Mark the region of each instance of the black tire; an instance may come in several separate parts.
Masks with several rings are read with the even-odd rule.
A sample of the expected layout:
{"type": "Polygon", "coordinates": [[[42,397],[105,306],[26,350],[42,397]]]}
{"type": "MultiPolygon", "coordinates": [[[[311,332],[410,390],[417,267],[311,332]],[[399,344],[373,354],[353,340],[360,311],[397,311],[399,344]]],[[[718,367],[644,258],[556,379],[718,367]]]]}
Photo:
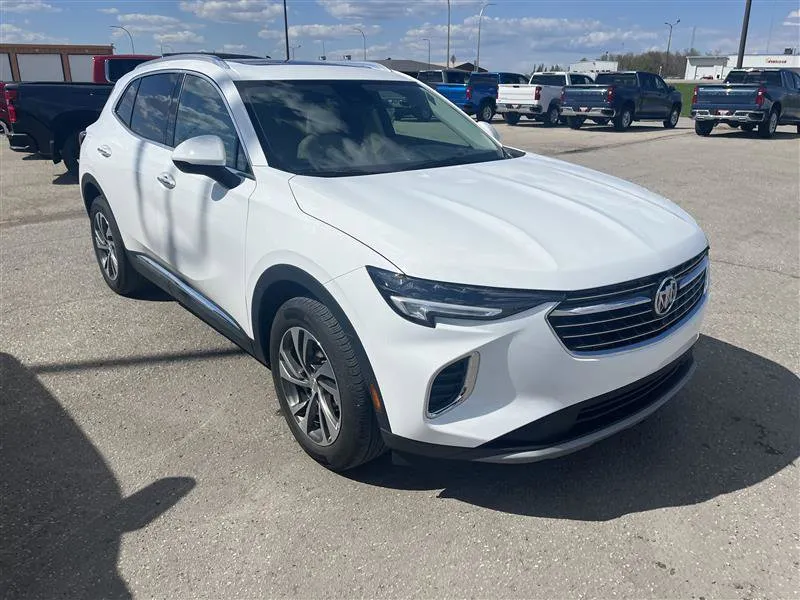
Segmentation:
{"type": "Polygon", "coordinates": [[[736,129],[740,127],[740,124],[735,122],[730,122],[732,123],[727,123],[728,127],[734,129],[736,129]]]}
{"type": "Polygon", "coordinates": [[[600,126],[605,126],[609,124],[610,120],[611,119],[604,119],[598,118],[596,119],[591,119],[594,123],[600,126]]]}
{"type": "Polygon", "coordinates": [[[517,124],[521,118],[519,113],[508,112],[503,114],[503,116],[505,123],[512,126],[517,124]]]}
{"type": "Polygon", "coordinates": [[[680,117],[680,108],[678,105],[674,105],[671,109],[670,113],[667,118],[663,122],[664,128],[669,129],[675,128],[677,124],[680,117]]]}
{"type": "Polygon", "coordinates": [[[103,277],[108,287],[118,294],[125,296],[130,296],[148,287],[148,283],[131,265],[117,225],[109,205],[103,196],[99,195],[92,202],[89,213],[90,217],[90,231],[95,255],[103,277]],[[111,248],[116,263],[115,276],[103,261],[104,256],[113,263],[112,254],[101,248],[98,237],[103,237],[107,246],[111,248]],[[111,237],[98,235],[98,231],[102,230],[101,222],[98,218],[98,214],[102,214],[110,232],[111,237]]]}
{"type": "Polygon", "coordinates": [[[797,124],[796,129],[797,127],[796,131],[799,135],[800,133],[800,124],[797,124]]]}
{"type": "Polygon", "coordinates": [[[552,104],[549,108],[544,118],[543,122],[546,127],[555,127],[559,125],[560,115],[558,105],[552,104]]]}
{"type": "Polygon", "coordinates": [[[567,121],[568,125],[571,129],[577,130],[581,128],[585,120],[584,118],[571,116],[567,117],[567,121]]]}
{"type": "Polygon", "coordinates": [[[779,111],[772,109],[765,120],[758,125],[758,136],[765,139],[772,138],[777,128],[780,117],[779,111]]]}
{"type": "Polygon", "coordinates": [[[695,131],[698,136],[708,137],[711,133],[714,127],[714,123],[710,121],[699,121],[695,120],[695,131]]]}
{"type": "Polygon", "coordinates": [[[479,121],[490,122],[493,118],[495,113],[495,109],[491,102],[484,102],[479,108],[476,114],[476,119],[479,121]]]}
{"type": "Polygon", "coordinates": [[[617,131],[625,131],[629,128],[633,121],[633,114],[632,110],[628,107],[624,107],[618,115],[613,119],[614,129],[617,131]]]}
{"type": "Polygon", "coordinates": [[[348,334],[330,310],[319,301],[305,297],[295,297],[284,303],[277,311],[270,333],[270,362],[275,390],[283,413],[294,437],[307,454],[330,470],[339,471],[350,469],[374,459],[386,450],[372,407],[366,370],[360,363],[359,356],[364,354],[357,349],[358,341],[348,334]],[[284,334],[297,326],[312,334],[331,367],[339,393],[339,415],[340,423],[337,437],[328,445],[320,445],[303,431],[291,411],[285,385],[290,386],[280,375],[280,350],[284,334]]]}
{"type": "Polygon", "coordinates": [[[741,130],[745,132],[751,132],[755,129],[755,125],[752,123],[745,123],[740,125],[741,130]]]}
{"type": "Polygon", "coordinates": [[[78,131],[69,134],[64,143],[60,152],[63,161],[69,173],[74,176],[78,176],[79,164],[79,152],[78,131]]]}

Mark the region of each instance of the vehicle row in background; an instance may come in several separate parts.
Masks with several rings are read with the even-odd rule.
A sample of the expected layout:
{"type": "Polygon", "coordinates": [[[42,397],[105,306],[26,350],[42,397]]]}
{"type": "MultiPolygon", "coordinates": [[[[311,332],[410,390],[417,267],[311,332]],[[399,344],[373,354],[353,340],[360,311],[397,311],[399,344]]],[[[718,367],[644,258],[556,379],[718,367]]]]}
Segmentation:
{"type": "Polygon", "coordinates": [[[698,86],[694,89],[691,113],[695,120],[695,132],[701,136],[708,136],[717,124],[724,123],[749,132],[757,128],[759,137],[769,138],[773,136],[778,125],[788,125],[795,124],[800,134],[800,75],[788,69],[761,69],[757,70],[734,70],[730,72],[723,83],[698,86]]]}
{"type": "Polygon", "coordinates": [[[527,118],[543,122],[547,126],[557,126],[561,118],[560,114],[561,94],[565,86],[584,84],[592,84],[593,80],[589,75],[567,72],[535,72],[530,79],[517,82],[501,83],[498,88],[497,112],[502,115],[506,123],[515,126],[523,115],[527,118]]]}

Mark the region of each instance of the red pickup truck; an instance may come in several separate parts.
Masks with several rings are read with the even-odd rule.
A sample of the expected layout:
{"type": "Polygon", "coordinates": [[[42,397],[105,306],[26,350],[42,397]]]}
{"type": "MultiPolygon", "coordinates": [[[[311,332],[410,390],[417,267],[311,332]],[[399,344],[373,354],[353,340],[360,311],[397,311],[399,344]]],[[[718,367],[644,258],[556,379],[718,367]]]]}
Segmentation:
{"type": "Polygon", "coordinates": [[[159,57],[151,55],[124,54],[126,55],[100,55],[92,57],[93,68],[92,69],[94,83],[114,83],[121,77],[131,71],[137,66],[142,63],[159,57]]]}

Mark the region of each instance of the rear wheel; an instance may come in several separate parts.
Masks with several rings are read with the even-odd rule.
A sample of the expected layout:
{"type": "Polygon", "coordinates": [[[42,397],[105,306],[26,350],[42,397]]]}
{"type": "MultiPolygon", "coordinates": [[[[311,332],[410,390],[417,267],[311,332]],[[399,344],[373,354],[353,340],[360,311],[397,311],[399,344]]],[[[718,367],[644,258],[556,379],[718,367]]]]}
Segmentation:
{"type": "Polygon", "coordinates": [[[360,363],[355,346],[358,342],[346,333],[328,307],[313,298],[297,297],[287,301],[279,308],[273,323],[270,338],[270,361],[274,385],[282,411],[293,435],[307,454],[328,468],[339,471],[353,468],[380,455],[385,449],[373,410],[364,369],[360,363]]]}
{"type": "Polygon", "coordinates": [[[740,125],[741,129],[746,132],[751,132],[755,129],[755,125],[751,123],[745,123],[740,125]]]}
{"type": "Polygon", "coordinates": [[[478,111],[476,117],[478,121],[490,122],[494,116],[495,110],[491,103],[492,102],[486,102],[481,105],[478,111]]]}
{"type": "Polygon", "coordinates": [[[762,123],[759,124],[758,129],[758,136],[767,139],[773,137],[779,121],[779,113],[777,110],[773,109],[762,123]]]}
{"type": "Polygon", "coordinates": [[[597,118],[591,120],[596,124],[601,126],[605,126],[609,124],[610,120],[611,119],[607,119],[597,118]]]}
{"type": "Polygon", "coordinates": [[[614,126],[615,130],[620,131],[624,131],[628,129],[632,123],[633,119],[633,114],[631,108],[625,107],[614,119],[614,126]]]}
{"type": "Polygon", "coordinates": [[[549,127],[553,127],[558,126],[560,117],[558,105],[553,104],[549,108],[547,113],[544,119],[544,125],[549,127]]]}
{"type": "Polygon", "coordinates": [[[147,282],[131,265],[117,225],[109,205],[103,196],[97,196],[92,202],[90,210],[90,218],[92,239],[96,257],[102,275],[108,286],[116,293],[125,296],[131,295],[147,286],[147,282]]]}
{"type": "Polygon", "coordinates": [[[570,116],[567,119],[568,126],[572,129],[577,130],[581,128],[583,124],[585,119],[581,117],[570,116]]]}
{"type": "Polygon", "coordinates": [[[79,152],[78,131],[69,134],[64,143],[60,152],[63,161],[69,173],[74,176],[78,176],[79,164],[79,152]]]}
{"type": "Polygon", "coordinates": [[[503,114],[504,121],[509,125],[515,125],[519,122],[520,118],[520,113],[515,113],[509,112],[503,114]]]}
{"type": "Polygon", "coordinates": [[[705,137],[709,136],[712,131],[714,127],[713,122],[709,121],[699,121],[695,120],[695,131],[697,135],[705,137]]]}
{"type": "Polygon", "coordinates": [[[664,127],[668,129],[675,128],[678,122],[680,115],[680,107],[676,105],[672,107],[672,108],[667,118],[663,122],[664,127]]]}

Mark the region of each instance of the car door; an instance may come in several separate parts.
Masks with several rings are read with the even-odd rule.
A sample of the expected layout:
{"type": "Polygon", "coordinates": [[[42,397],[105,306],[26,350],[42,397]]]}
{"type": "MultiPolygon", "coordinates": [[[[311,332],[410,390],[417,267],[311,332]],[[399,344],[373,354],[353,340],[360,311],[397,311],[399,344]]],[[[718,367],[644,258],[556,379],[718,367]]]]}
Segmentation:
{"type": "Polygon", "coordinates": [[[790,113],[786,116],[791,118],[786,120],[800,120],[800,74],[789,71],[784,71],[784,75],[787,81],[787,101],[784,102],[790,107],[790,113]]]}
{"type": "Polygon", "coordinates": [[[656,89],[655,76],[649,73],[639,73],[640,91],[640,96],[641,100],[638,110],[640,117],[647,118],[654,117],[658,112],[658,95],[656,89]]]}
{"type": "Polygon", "coordinates": [[[162,190],[163,205],[166,217],[166,265],[194,290],[203,296],[202,302],[219,315],[219,308],[224,312],[223,318],[231,317],[239,326],[246,329],[247,318],[245,300],[242,294],[244,273],[245,236],[249,199],[256,187],[247,156],[223,95],[212,81],[200,75],[186,74],[177,102],[173,130],[169,145],[175,147],[188,139],[202,135],[215,135],[222,139],[225,149],[228,168],[241,176],[240,184],[229,189],[205,175],[185,173],[177,169],[168,156],[162,163],[156,178],[162,190]]]}
{"type": "Polygon", "coordinates": [[[672,107],[672,102],[670,97],[671,93],[670,88],[662,78],[657,75],[653,75],[656,90],[656,94],[654,98],[655,102],[654,107],[655,115],[666,119],[668,117],[672,107]]]}

